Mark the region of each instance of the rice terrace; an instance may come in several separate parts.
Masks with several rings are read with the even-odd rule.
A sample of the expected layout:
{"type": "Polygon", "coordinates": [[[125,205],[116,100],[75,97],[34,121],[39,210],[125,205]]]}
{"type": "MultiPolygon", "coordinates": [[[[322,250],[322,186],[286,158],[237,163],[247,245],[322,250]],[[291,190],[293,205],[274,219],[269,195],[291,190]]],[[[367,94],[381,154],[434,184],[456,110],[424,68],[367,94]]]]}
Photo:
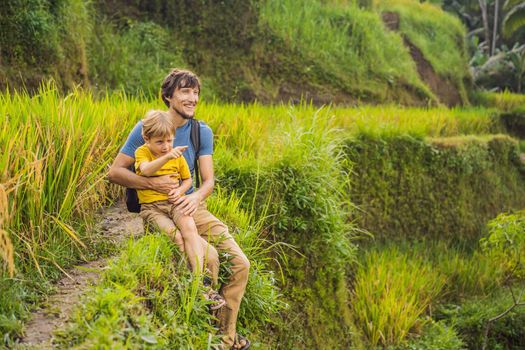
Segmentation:
{"type": "Polygon", "coordinates": [[[0,349],[280,349],[525,350],[525,28],[525,0],[299,0],[153,1],[13,0],[0,3],[0,349]]]}

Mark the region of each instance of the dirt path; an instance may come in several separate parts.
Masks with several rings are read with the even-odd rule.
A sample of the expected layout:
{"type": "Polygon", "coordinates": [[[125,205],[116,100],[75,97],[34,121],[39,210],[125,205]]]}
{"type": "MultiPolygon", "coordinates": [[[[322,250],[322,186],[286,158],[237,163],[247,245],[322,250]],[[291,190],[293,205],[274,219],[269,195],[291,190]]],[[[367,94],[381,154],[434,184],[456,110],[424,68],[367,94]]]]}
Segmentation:
{"type": "MultiPolygon", "coordinates": [[[[69,276],[65,276],[56,283],[57,293],[50,296],[42,308],[35,311],[26,326],[25,335],[17,349],[52,349],[52,333],[59,328],[63,327],[73,309],[86,289],[96,282],[102,270],[107,264],[107,259],[98,259],[78,266],[67,272],[69,276]]],[[[139,235],[143,233],[142,220],[135,214],[128,213],[123,202],[119,202],[117,205],[107,208],[100,214],[99,229],[103,231],[104,236],[116,243],[120,243],[131,235],[139,235]]]]}

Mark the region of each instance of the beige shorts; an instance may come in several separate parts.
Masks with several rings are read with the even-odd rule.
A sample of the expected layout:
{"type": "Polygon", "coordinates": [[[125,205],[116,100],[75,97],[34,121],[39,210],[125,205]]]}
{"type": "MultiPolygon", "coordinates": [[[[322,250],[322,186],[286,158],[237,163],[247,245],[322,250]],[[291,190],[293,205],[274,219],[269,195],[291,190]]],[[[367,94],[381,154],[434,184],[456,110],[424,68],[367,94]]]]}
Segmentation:
{"type": "Polygon", "coordinates": [[[180,217],[184,215],[174,205],[170,203],[167,200],[141,204],[141,208],[140,215],[146,223],[150,223],[156,225],[162,231],[166,233],[171,236],[177,229],[175,223],[180,217]]]}

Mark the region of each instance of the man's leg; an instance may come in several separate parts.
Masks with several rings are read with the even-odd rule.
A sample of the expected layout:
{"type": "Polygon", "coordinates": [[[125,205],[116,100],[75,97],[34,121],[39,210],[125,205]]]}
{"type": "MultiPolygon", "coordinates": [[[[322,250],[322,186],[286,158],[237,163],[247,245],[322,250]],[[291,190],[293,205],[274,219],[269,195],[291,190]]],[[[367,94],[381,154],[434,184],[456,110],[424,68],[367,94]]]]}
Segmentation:
{"type": "Polygon", "coordinates": [[[236,333],[236,325],[240,304],[243,297],[248,279],[250,263],[238,245],[228,231],[227,226],[209,212],[204,204],[201,204],[193,216],[199,233],[204,238],[216,242],[215,247],[220,251],[226,252],[232,256],[231,261],[232,265],[231,269],[232,273],[227,284],[223,286],[221,292],[227,303],[219,312],[220,329],[224,336],[224,341],[226,345],[231,347],[233,345],[236,333]]]}

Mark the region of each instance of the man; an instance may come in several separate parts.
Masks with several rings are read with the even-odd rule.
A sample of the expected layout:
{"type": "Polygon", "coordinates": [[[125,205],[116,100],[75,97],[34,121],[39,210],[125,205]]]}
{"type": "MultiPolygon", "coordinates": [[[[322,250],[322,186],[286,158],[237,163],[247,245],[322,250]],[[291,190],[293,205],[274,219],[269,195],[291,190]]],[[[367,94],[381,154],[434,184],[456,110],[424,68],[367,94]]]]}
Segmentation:
{"type": "MultiPolygon", "coordinates": [[[[142,123],[139,121],[130,133],[126,142],[113,162],[108,175],[110,181],[126,187],[140,189],[149,189],[168,194],[169,200],[181,210],[184,214],[193,216],[199,233],[204,239],[212,241],[218,250],[227,252],[232,257],[232,274],[227,284],[222,287],[221,293],[226,301],[226,305],[220,309],[218,314],[220,330],[223,335],[223,342],[226,348],[239,349],[247,349],[250,345],[248,340],[236,334],[236,324],[239,308],[247,283],[250,264],[245,255],[228,231],[228,227],[211,214],[206,208],[205,199],[212,193],[214,185],[213,152],[213,135],[211,130],[205,123],[200,123],[200,140],[201,144],[198,156],[198,162],[202,183],[198,189],[190,188],[185,196],[177,198],[173,195],[179,184],[170,178],[169,175],[157,177],[140,177],[128,169],[134,164],[134,151],[144,143],[141,133],[142,123]]],[[[194,73],[184,70],[174,69],[164,80],[161,87],[162,98],[166,105],[176,127],[176,137],[174,141],[174,146],[189,146],[183,154],[190,168],[190,173],[194,175],[194,168],[196,153],[190,141],[191,127],[190,121],[194,116],[200,93],[200,81],[194,73]]],[[[218,254],[212,246],[208,254],[208,263],[214,280],[217,280],[219,267],[218,254]]]]}

